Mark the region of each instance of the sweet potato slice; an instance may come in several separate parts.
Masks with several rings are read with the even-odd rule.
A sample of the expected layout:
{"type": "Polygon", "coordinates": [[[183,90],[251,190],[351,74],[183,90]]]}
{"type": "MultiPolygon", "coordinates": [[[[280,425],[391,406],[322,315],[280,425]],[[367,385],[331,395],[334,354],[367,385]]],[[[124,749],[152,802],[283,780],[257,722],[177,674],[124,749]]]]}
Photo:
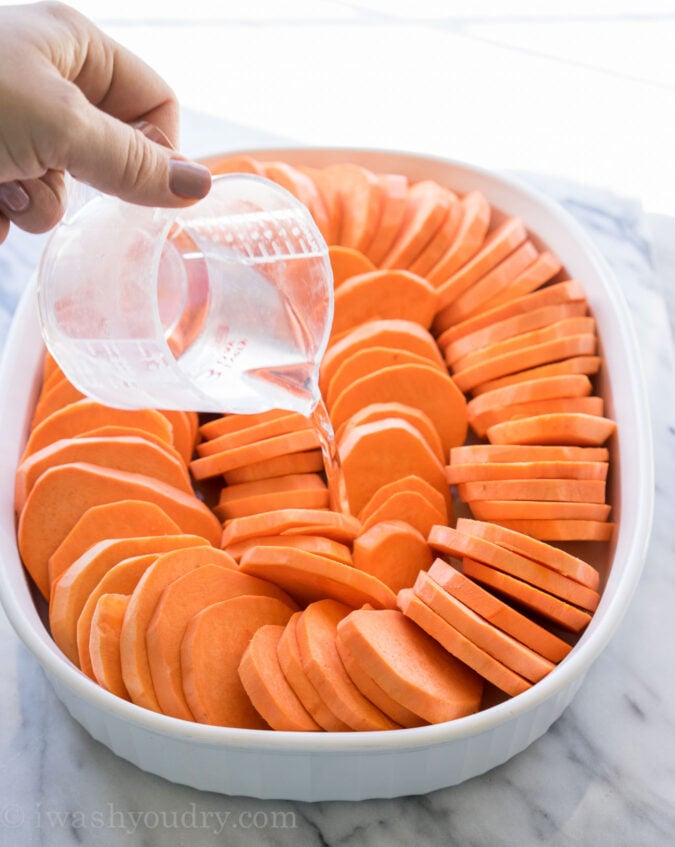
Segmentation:
{"type": "Polygon", "coordinates": [[[167,418],[157,411],[148,409],[144,410],[132,410],[116,409],[101,405],[91,400],[84,399],[62,408],[43,420],[31,433],[24,452],[25,457],[60,439],[71,438],[81,432],[103,426],[116,424],[146,429],[164,440],[169,444],[173,443],[171,426],[167,418]]]}
{"type": "MultiPolygon", "coordinates": [[[[306,483],[282,490],[269,490],[265,493],[229,499],[215,506],[213,511],[222,521],[280,509],[294,508],[301,509],[321,509],[329,507],[329,492],[325,484],[319,477],[320,485],[313,485],[306,483]]],[[[313,476],[307,474],[296,476],[313,476]]]]}
{"type": "Polygon", "coordinates": [[[398,402],[420,409],[431,419],[439,434],[445,454],[453,447],[463,444],[467,431],[466,401],[460,389],[451,378],[429,365],[404,364],[385,368],[358,380],[340,394],[331,409],[331,418],[336,428],[361,409],[373,403],[398,402]]]}
{"type": "Polygon", "coordinates": [[[422,536],[426,537],[433,526],[444,521],[447,511],[445,507],[441,510],[437,509],[423,493],[415,490],[402,490],[392,494],[368,515],[362,522],[363,530],[367,530],[383,521],[405,521],[419,532],[422,536]]]}
{"type": "Polygon", "coordinates": [[[490,309],[519,298],[532,292],[551,280],[561,271],[562,267],[560,260],[549,251],[543,251],[532,264],[527,267],[512,283],[490,299],[489,304],[490,309]]]}
{"type": "Polygon", "coordinates": [[[457,485],[462,483],[484,481],[533,479],[544,480],[606,480],[609,466],[607,462],[542,461],[532,461],[528,462],[499,462],[471,463],[451,465],[446,468],[446,477],[449,484],[457,485]]]}
{"type": "Polygon", "coordinates": [[[419,574],[413,588],[416,597],[479,648],[489,654],[519,675],[532,682],[537,682],[554,669],[555,665],[503,632],[475,613],[467,606],[446,592],[424,572],[419,574]]]}
{"type": "Polygon", "coordinates": [[[599,585],[599,573],[594,567],[580,559],[558,548],[534,539],[528,535],[488,523],[463,518],[458,521],[457,531],[481,538],[525,556],[563,574],[568,577],[587,586],[593,590],[597,590],[599,585]]]}
{"type": "Polygon", "coordinates": [[[329,704],[336,716],[355,731],[379,731],[401,728],[363,695],[348,675],[341,660],[335,643],[338,623],[353,610],[348,606],[328,599],[311,603],[298,618],[296,624],[296,634],[299,653],[303,669],[322,699],[329,704]]]}
{"type": "MultiPolygon", "coordinates": [[[[311,489],[326,490],[326,484],[320,475],[315,473],[309,474],[294,474],[227,486],[221,490],[219,497],[219,504],[223,505],[244,499],[269,494],[311,489]]],[[[262,508],[260,511],[269,511],[262,508]]]]}
{"type": "Polygon", "coordinates": [[[399,174],[384,174],[376,176],[383,191],[381,216],[376,232],[367,250],[368,257],[378,267],[391,247],[401,226],[406,212],[408,193],[408,180],[406,176],[399,174]]]}
{"type": "Polygon", "coordinates": [[[529,689],[532,683],[512,670],[479,647],[418,598],[412,589],[403,589],[399,594],[398,600],[399,606],[406,616],[453,656],[477,674],[490,682],[498,688],[511,696],[515,696],[529,689]]]}
{"type": "Polygon", "coordinates": [[[253,547],[260,546],[280,546],[299,549],[337,561],[347,565],[352,565],[352,556],[350,548],[346,545],[318,535],[273,535],[269,536],[256,536],[245,541],[235,543],[228,546],[226,551],[235,561],[239,562],[244,553],[253,547]]]}
{"type": "Polygon", "coordinates": [[[327,230],[323,234],[328,246],[334,246],[338,245],[342,219],[342,199],[335,181],[324,176],[322,169],[305,166],[297,166],[298,169],[312,180],[322,200],[327,216],[327,230]]]}
{"type": "Polygon", "coordinates": [[[34,428],[44,419],[56,411],[70,404],[78,401],[84,399],[85,395],[76,388],[67,378],[63,377],[48,390],[41,395],[35,409],[30,428],[34,428]]]}
{"type": "Polygon", "coordinates": [[[128,437],[140,438],[162,449],[169,455],[175,459],[182,461],[182,458],[173,445],[155,434],[137,427],[116,425],[110,425],[106,426],[98,426],[91,430],[86,430],[73,436],[73,438],[115,438],[119,437],[130,438],[128,437]]]}
{"type": "MultiPolygon", "coordinates": [[[[346,358],[338,368],[329,383],[325,396],[326,404],[329,410],[335,402],[340,393],[358,380],[386,367],[410,363],[437,366],[428,359],[405,350],[388,347],[372,347],[363,349],[346,358]]],[[[444,372],[439,366],[439,371],[444,372]]]]}
{"type": "Polygon", "coordinates": [[[289,164],[284,162],[274,161],[276,162],[264,162],[263,167],[265,176],[283,187],[308,208],[319,230],[326,239],[332,236],[331,220],[329,212],[326,207],[322,196],[312,178],[305,173],[289,164]]]}
{"type": "Polygon", "coordinates": [[[369,246],[374,238],[380,223],[384,198],[384,189],[374,174],[367,169],[358,165],[349,163],[339,163],[323,168],[321,178],[324,183],[333,182],[341,202],[341,224],[339,236],[339,245],[351,247],[367,254],[369,246]]]}
{"type": "Polygon", "coordinates": [[[548,378],[561,375],[590,375],[598,372],[602,363],[602,357],[593,355],[575,355],[552,363],[530,368],[493,379],[475,386],[471,390],[474,396],[505,387],[513,385],[520,382],[548,378]]]}
{"type": "Polygon", "coordinates": [[[401,225],[392,245],[380,264],[382,268],[407,269],[433,238],[447,217],[451,202],[454,202],[454,195],[442,186],[432,180],[423,180],[409,187],[406,207],[401,225]]]}
{"type": "Polygon", "coordinates": [[[602,462],[607,462],[609,458],[609,452],[607,448],[601,447],[587,447],[555,445],[494,445],[481,444],[477,445],[465,445],[452,449],[450,456],[452,465],[468,462],[522,462],[545,461],[602,462]]]}
{"type": "Polygon", "coordinates": [[[478,191],[473,191],[461,198],[462,215],[456,236],[452,243],[432,268],[426,275],[429,282],[437,288],[446,281],[475,256],[483,245],[488,231],[491,214],[491,207],[485,197],[478,191]]]}
{"type": "Polygon", "coordinates": [[[406,350],[430,360],[445,369],[444,362],[433,338],[427,330],[412,321],[388,319],[368,322],[355,328],[328,349],[321,363],[320,376],[320,385],[322,392],[326,391],[328,384],[343,361],[360,350],[372,347],[389,347],[406,350]]]}
{"type": "Polygon", "coordinates": [[[504,320],[536,310],[542,307],[571,302],[586,302],[585,292],[581,284],[575,280],[568,280],[563,282],[550,285],[540,290],[500,305],[480,313],[444,330],[438,339],[439,346],[443,348],[459,339],[494,325],[504,320]]]}
{"type": "Polygon", "coordinates": [[[381,421],[356,426],[347,433],[340,445],[340,455],[346,495],[351,512],[358,515],[377,490],[399,478],[415,474],[425,480],[445,497],[449,511],[450,505],[449,491],[443,468],[417,429],[404,420],[386,419],[381,421]]]}
{"type": "Polygon", "coordinates": [[[577,397],[586,397],[592,393],[592,384],[588,377],[582,374],[569,374],[551,377],[547,379],[537,379],[522,382],[493,391],[484,393],[470,400],[467,406],[467,413],[470,423],[479,415],[507,406],[551,399],[577,397]]]}
{"type": "Polygon", "coordinates": [[[144,475],[191,494],[192,486],[186,468],[180,461],[173,458],[160,448],[141,438],[122,438],[73,438],[56,441],[26,457],[18,467],[15,479],[15,508],[20,513],[37,479],[48,469],[69,463],[80,462],[144,475]]]}
{"type": "Polygon", "coordinates": [[[232,544],[244,541],[259,535],[276,535],[288,530],[296,534],[298,530],[321,526],[329,537],[340,542],[351,542],[361,529],[360,523],[356,518],[325,509],[282,509],[241,518],[236,518],[226,522],[221,539],[221,547],[226,548],[232,544]]]}
{"type": "Polygon", "coordinates": [[[600,446],[616,431],[616,424],[613,420],[597,415],[559,412],[534,416],[496,424],[488,428],[487,435],[492,444],[522,444],[600,446]]]}
{"type": "Polygon", "coordinates": [[[438,305],[440,310],[454,302],[475,283],[487,274],[522,244],[527,238],[527,232],[520,218],[508,218],[490,233],[479,251],[455,273],[438,287],[438,305]]]}
{"type": "Polygon", "coordinates": [[[166,484],[142,475],[113,470],[83,463],[74,463],[50,469],[39,478],[29,496],[19,519],[18,536],[19,549],[24,564],[45,597],[49,589],[48,565],[49,559],[85,511],[91,507],[121,500],[142,500],[155,503],[185,532],[201,536],[209,543],[218,544],[221,533],[220,523],[207,506],[194,496],[166,484]]]}
{"type": "Polygon", "coordinates": [[[396,701],[366,673],[358,658],[356,658],[343,647],[336,638],[336,646],[342,662],[349,676],[360,691],[384,713],[401,726],[407,728],[425,725],[429,723],[396,701]]]}
{"type": "MultiPolygon", "coordinates": [[[[410,474],[394,480],[378,489],[359,513],[358,518],[363,523],[394,494],[403,491],[416,491],[423,495],[442,516],[440,523],[454,523],[454,515],[452,520],[448,520],[448,515],[446,498],[435,488],[417,474],[410,474]]],[[[429,533],[423,533],[425,537],[429,533]]]]}
{"type": "Polygon", "coordinates": [[[437,430],[428,415],[419,409],[402,403],[392,402],[385,403],[373,403],[364,407],[353,415],[336,429],[335,439],[338,446],[353,427],[367,423],[371,423],[389,418],[400,419],[405,421],[418,430],[431,450],[441,462],[445,462],[447,455],[444,450],[437,430]]]}
{"type": "Polygon", "coordinates": [[[154,691],[162,713],[186,720],[195,720],[183,693],[180,660],[181,644],[191,619],[203,609],[214,603],[245,595],[273,597],[293,609],[295,605],[289,596],[275,585],[218,564],[205,564],[184,574],[165,587],[158,599],[145,633],[147,656],[154,691]]]}
{"type": "Polygon", "coordinates": [[[195,414],[177,410],[161,410],[161,412],[169,421],[172,427],[172,439],[174,447],[181,457],[184,463],[188,464],[194,451],[196,435],[196,424],[197,422],[195,414]]]}
{"type": "Polygon", "coordinates": [[[562,660],[572,649],[572,645],[563,640],[478,585],[451,565],[437,558],[428,571],[428,576],[447,592],[490,623],[550,661],[556,663],[562,660]]]}
{"type": "Polygon", "coordinates": [[[453,192],[448,191],[450,201],[447,213],[443,222],[431,239],[410,265],[408,270],[419,275],[426,276],[440,259],[455,242],[463,216],[464,209],[460,200],[453,192]]]}
{"type": "Polygon", "coordinates": [[[501,526],[529,535],[536,539],[548,541],[597,541],[606,542],[611,540],[614,532],[615,524],[608,522],[596,520],[576,519],[514,519],[494,521],[501,526]]]}
{"type": "MultiPolygon", "coordinates": [[[[490,382],[492,387],[496,387],[495,382],[498,378],[520,372],[564,359],[579,356],[593,357],[598,342],[594,334],[587,333],[568,336],[518,349],[491,359],[483,360],[464,369],[456,371],[453,375],[453,379],[462,391],[469,391],[490,382]]],[[[531,371],[523,379],[535,378],[531,371]]]]}
{"type": "Polygon", "coordinates": [[[96,679],[94,673],[90,651],[90,643],[92,620],[99,598],[105,594],[117,594],[130,595],[147,568],[156,561],[160,554],[158,552],[135,556],[123,559],[109,569],[90,591],[77,619],[76,632],[77,650],[80,670],[92,679],[96,679]]]}
{"type": "Polygon", "coordinates": [[[428,329],[436,310],[436,293],[434,288],[422,277],[404,270],[377,270],[354,276],[342,283],[335,293],[334,316],[331,335],[336,336],[366,322],[375,320],[402,319],[413,321],[428,329]]]}
{"type": "Polygon", "coordinates": [[[602,397],[591,396],[589,397],[563,398],[556,398],[532,401],[527,403],[508,405],[498,409],[493,409],[475,416],[471,424],[473,431],[480,437],[484,437],[491,427],[504,422],[541,415],[564,413],[568,414],[575,413],[602,417],[604,412],[604,402],[602,397]]]}
{"type": "Polygon", "coordinates": [[[283,455],[270,459],[259,461],[224,473],[225,482],[229,485],[239,484],[290,475],[312,473],[323,471],[324,467],[321,450],[317,449],[283,455]]]}
{"type": "Polygon", "coordinates": [[[294,692],[314,721],[322,728],[327,731],[336,732],[349,731],[350,727],[338,718],[320,696],[307,675],[302,665],[296,633],[297,624],[303,612],[296,612],[287,623],[277,645],[277,655],[282,672],[294,692]]]}
{"type": "Polygon", "coordinates": [[[219,155],[201,159],[201,161],[211,172],[214,176],[223,174],[236,173],[244,173],[264,176],[264,171],[263,164],[252,157],[244,155],[230,155],[224,156],[219,155]]]}
{"type": "Polygon", "coordinates": [[[72,564],[53,584],[50,597],[49,614],[50,630],[55,643],[74,664],[78,664],[77,633],[78,618],[90,594],[106,573],[124,559],[147,554],[162,554],[167,551],[205,546],[213,550],[201,537],[181,534],[173,535],[114,539],[97,543],[72,564]]]}
{"type": "Polygon", "coordinates": [[[293,612],[287,605],[272,597],[240,596],[210,605],[197,614],[189,624],[181,645],[181,668],[185,698],[197,721],[213,725],[258,729],[268,729],[268,725],[255,709],[244,689],[238,671],[242,657],[257,629],[265,625],[285,625],[293,612]]]}
{"type": "Polygon", "coordinates": [[[306,709],[283,674],[277,652],[279,641],[284,631],[284,626],[267,624],[256,630],[241,659],[238,669],[239,678],[248,697],[256,710],[273,729],[283,731],[320,731],[321,728],[306,709]]]}
{"type": "Polygon", "coordinates": [[[242,431],[274,420],[281,417],[285,417],[291,414],[287,411],[274,409],[266,412],[246,414],[227,414],[206,422],[199,427],[199,433],[203,439],[210,440],[224,435],[242,431]]]}
{"type": "MultiPolygon", "coordinates": [[[[485,310],[500,293],[512,283],[531,265],[536,261],[538,254],[536,247],[527,239],[489,271],[475,281],[459,296],[447,304],[438,314],[435,324],[436,329],[461,322],[475,314],[485,310]]],[[[439,292],[444,292],[442,287],[439,292]]]]}
{"type": "Polygon", "coordinates": [[[48,564],[48,573],[50,585],[59,577],[61,573],[92,546],[100,541],[139,536],[180,534],[180,527],[156,504],[140,500],[120,500],[98,506],[94,506],[85,511],[50,557],[48,564]]]}
{"type": "Polygon", "coordinates": [[[425,571],[431,566],[433,557],[424,535],[409,524],[401,520],[392,520],[374,524],[357,537],[354,542],[353,559],[354,567],[376,577],[396,593],[402,588],[412,586],[419,571],[425,571]]]}
{"type": "Polygon", "coordinates": [[[605,503],[605,482],[598,480],[532,479],[521,480],[516,478],[508,480],[480,481],[458,484],[459,497],[465,502],[472,502],[480,500],[557,501],[592,503],[605,503]]]}
{"type": "Polygon", "coordinates": [[[581,520],[607,520],[611,510],[611,505],[582,502],[563,502],[524,500],[519,501],[507,500],[483,500],[479,501],[469,501],[468,505],[474,518],[481,520],[493,520],[497,521],[518,519],[533,520],[543,519],[552,520],[562,520],[566,519],[581,520]]]}
{"type": "Polygon", "coordinates": [[[371,575],[339,562],[298,549],[272,546],[253,548],[245,553],[240,560],[239,568],[244,573],[266,579],[282,588],[300,603],[305,604],[329,598],[356,608],[368,603],[377,608],[393,608],[395,604],[395,595],[386,585],[371,575]]]}
{"type": "Polygon", "coordinates": [[[456,659],[398,610],[355,610],[338,623],[337,643],[340,654],[348,653],[362,665],[366,673],[394,700],[431,723],[441,722],[470,714],[478,710],[482,697],[483,683],[480,677],[456,659]]]}
{"type": "Polygon", "coordinates": [[[369,258],[359,251],[349,247],[339,246],[334,244],[328,248],[328,253],[333,275],[333,287],[335,291],[346,281],[352,277],[376,270],[376,266],[369,258]]]}
{"type": "Polygon", "coordinates": [[[97,682],[108,691],[126,700],[130,699],[122,678],[119,645],[119,639],[124,617],[130,596],[122,594],[105,594],[100,597],[92,619],[91,638],[89,648],[94,676],[97,682]]]}
{"type": "Polygon", "coordinates": [[[452,556],[467,557],[488,565],[520,579],[553,595],[590,611],[594,611],[599,601],[599,593],[569,578],[563,574],[519,554],[478,537],[470,536],[448,527],[435,526],[429,535],[428,542],[433,549],[452,556]]]}
{"type": "Polygon", "coordinates": [[[462,561],[462,570],[465,575],[491,588],[566,630],[579,633],[590,623],[591,615],[584,611],[515,577],[465,557],[462,561]]]}

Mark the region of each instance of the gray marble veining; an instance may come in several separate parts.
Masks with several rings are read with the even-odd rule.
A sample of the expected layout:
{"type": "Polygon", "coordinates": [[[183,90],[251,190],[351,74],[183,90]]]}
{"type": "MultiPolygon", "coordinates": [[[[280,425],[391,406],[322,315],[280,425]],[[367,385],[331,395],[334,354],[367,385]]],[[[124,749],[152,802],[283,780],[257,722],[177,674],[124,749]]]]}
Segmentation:
{"type": "MultiPolygon", "coordinates": [[[[659,263],[671,248],[657,240],[664,227],[650,227],[636,202],[545,177],[528,177],[536,186],[561,202],[581,223],[610,262],[633,315],[650,398],[656,459],[657,491],[654,529],[645,570],[631,605],[613,640],[591,669],[575,701],[547,734],[505,765],[459,786],[420,797],[361,802],[304,804],[223,797],[173,785],[136,769],[93,740],[73,721],[56,698],[38,665],[21,645],[2,614],[0,621],[0,659],[5,674],[0,712],[0,845],[71,847],[80,844],[172,847],[185,844],[374,846],[399,844],[522,847],[667,847],[675,843],[675,679],[672,652],[675,636],[675,420],[673,350],[667,306],[673,307],[673,292],[662,283],[666,272],[659,263]]],[[[16,232],[0,250],[0,335],[3,339],[18,297],[41,247],[34,238],[16,232]]]]}

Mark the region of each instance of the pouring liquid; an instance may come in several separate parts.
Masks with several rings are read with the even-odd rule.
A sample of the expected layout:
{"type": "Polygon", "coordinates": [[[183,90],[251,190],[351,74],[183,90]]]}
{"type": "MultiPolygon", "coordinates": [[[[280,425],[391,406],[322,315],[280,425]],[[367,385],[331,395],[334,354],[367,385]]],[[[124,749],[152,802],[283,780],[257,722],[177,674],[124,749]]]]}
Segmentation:
{"type": "Polygon", "coordinates": [[[310,421],[315,431],[320,443],[329,493],[329,501],[331,510],[338,512],[346,512],[346,497],[344,491],[340,459],[335,438],[335,434],[324,400],[320,398],[310,417],[310,421]]]}

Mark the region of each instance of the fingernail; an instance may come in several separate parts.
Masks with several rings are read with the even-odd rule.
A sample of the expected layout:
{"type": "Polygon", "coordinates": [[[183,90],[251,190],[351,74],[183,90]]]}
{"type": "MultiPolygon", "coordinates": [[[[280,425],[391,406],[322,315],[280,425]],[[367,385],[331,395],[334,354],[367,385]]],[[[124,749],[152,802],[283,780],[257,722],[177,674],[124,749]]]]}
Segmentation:
{"type": "Polygon", "coordinates": [[[211,174],[207,168],[192,162],[172,159],[169,164],[169,185],[171,192],[178,196],[189,199],[201,199],[207,195],[211,186],[211,174]]]}
{"type": "Polygon", "coordinates": [[[142,120],[132,123],[133,127],[142,133],[145,137],[154,142],[170,149],[174,149],[173,145],[166,134],[157,126],[147,121],[142,120]]]}
{"type": "Polygon", "coordinates": [[[0,203],[9,211],[15,213],[20,213],[26,211],[30,205],[30,196],[18,181],[12,181],[10,182],[0,183],[0,203]]]}

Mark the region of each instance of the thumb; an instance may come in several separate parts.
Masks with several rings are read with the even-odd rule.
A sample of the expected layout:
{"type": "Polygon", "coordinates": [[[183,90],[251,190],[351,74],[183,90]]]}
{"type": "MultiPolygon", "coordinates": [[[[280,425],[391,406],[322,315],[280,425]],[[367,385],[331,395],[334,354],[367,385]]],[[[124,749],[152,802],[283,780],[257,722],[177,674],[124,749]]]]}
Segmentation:
{"type": "Polygon", "coordinates": [[[206,196],[211,186],[211,174],[206,167],[188,160],[164,146],[151,140],[152,134],[135,128],[99,110],[83,98],[80,119],[75,122],[77,129],[69,133],[65,166],[72,176],[103,192],[140,205],[172,207],[181,207],[206,196]]]}

